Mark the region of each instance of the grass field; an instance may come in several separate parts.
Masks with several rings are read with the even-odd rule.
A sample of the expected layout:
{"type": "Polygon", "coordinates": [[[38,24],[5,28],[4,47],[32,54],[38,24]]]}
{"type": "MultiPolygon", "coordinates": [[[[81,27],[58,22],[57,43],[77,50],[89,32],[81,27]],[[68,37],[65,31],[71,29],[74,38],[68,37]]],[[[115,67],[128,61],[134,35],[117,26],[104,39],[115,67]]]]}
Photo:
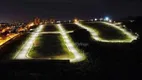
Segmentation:
{"type": "Polygon", "coordinates": [[[112,40],[123,40],[127,39],[127,35],[124,34],[120,31],[110,26],[97,22],[93,23],[83,23],[83,24],[92,28],[98,31],[99,33],[99,37],[103,38],[101,39],[112,40]]]}
{"type": "Polygon", "coordinates": [[[46,25],[42,31],[44,32],[45,31],[58,31],[58,30],[53,24],[50,24],[46,25]]]}
{"type": "Polygon", "coordinates": [[[35,58],[40,58],[45,59],[43,58],[48,59],[65,59],[72,58],[74,57],[70,55],[67,48],[66,47],[62,42],[61,44],[61,38],[60,34],[50,34],[46,35],[40,35],[36,40],[34,43],[34,44],[29,54],[30,57],[35,58]]]}
{"type": "Polygon", "coordinates": [[[66,31],[72,31],[78,29],[82,29],[80,27],[74,24],[62,24],[64,27],[66,31]]]}

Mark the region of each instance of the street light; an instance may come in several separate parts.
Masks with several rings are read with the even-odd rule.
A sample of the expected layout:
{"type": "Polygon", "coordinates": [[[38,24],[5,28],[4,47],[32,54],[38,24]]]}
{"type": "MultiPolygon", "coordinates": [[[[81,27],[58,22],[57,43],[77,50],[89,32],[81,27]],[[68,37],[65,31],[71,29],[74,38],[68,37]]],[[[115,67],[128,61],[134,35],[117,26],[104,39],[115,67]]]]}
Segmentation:
{"type": "Polygon", "coordinates": [[[97,21],[97,18],[95,18],[95,21],[97,21]]]}
{"type": "Polygon", "coordinates": [[[112,20],[109,20],[110,23],[112,23],[112,20]]]}
{"type": "Polygon", "coordinates": [[[108,21],[111,19],[109,17],[104,17],[106,18],[103,20],[108,21]]]}
{"type": "Polygon", "coordinates": [[[75,18],[74,21],[75,23],[78,22],[78,19],[75,18]]]}
{"type": "Polygon", "coordinates": [[[104,19],[102,18],[98,19],[101,21],[104,19]]]}

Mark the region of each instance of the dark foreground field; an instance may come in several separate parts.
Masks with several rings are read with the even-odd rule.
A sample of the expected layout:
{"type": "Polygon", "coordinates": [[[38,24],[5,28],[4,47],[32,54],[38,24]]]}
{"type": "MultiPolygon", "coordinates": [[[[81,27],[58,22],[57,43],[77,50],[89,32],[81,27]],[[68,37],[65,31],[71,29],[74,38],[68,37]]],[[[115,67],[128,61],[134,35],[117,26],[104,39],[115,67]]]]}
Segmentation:
{"type": "Polygon", "coordinates": [[[51,24],[48,24],[44,27],[43,32],[46,31],[58,31],[58,30],[55,25],[51,24]]]}
{"type": "Polygon", "coordinates": [[[74,24],[63,24],[63,25],[65,29],[65,30],[70,31],[74,30],[81,29],[80,27],[74,24]]]}

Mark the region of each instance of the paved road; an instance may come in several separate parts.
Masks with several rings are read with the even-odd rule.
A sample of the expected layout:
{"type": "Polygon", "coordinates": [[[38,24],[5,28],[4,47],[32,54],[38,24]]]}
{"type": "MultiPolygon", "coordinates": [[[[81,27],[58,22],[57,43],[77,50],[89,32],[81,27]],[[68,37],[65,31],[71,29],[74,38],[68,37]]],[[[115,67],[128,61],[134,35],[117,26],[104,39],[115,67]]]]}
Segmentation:
{"type": "Polygon", "coordinates": [[[126,35],[126,38],[124,39],[117,39],[113,40],[109,39],[110,40],[106,39],[103,39],[100,35],[101,32],[99,30],[95,29],[95,25],[94,28],[91,28],[91,26],[83,25],[82,23],[76,22],[75,24],[79,26],[84,29],[85,29],[91,33],[89,34],[91,34],[93,39],[100,42],[114,43],[131,43],[132,41],[137,39],[137,36],[135,36],[131,33],[119,26],[113,25],[115,24],[104,22],[98,24],[104,24],[104,27],[105,25],[107,30],[108,27],[106,26],[109,26],[115,29],[116,30],[117,30],[122,34],[126,35]]]}
{"type": "MultiPolygon", "coordinates": [[[[76,62],[83,61],[85,58],[86,57],[82,54],[81,53],[77,47],[75,47],[75,46],[71,39],[69,38],[68,33],[74,32],[72,31],[65,31],[63,27],[63,26],[60,25],[62,24],[57,24],[56,27],[57,27],[59,31],[56,31],[44,32],[49,30],[45,29],[45,25],[41,25],[38,27],[37,28],[35,31],[36,32],[31,33],[30,37],[29,37],[23,45],[18,51],[17,53],[16,51],[16,54],[14,58],[17,59],[33,59],[30,55],[29,57],[29,52],[30,52],[37,37],[41,34],[43,35],[44,34],[48,34],[46,35],[51,34],[60,34],[63,40],[63,41],[60,42],[60,44],[64,44],[66,46],[62,47],[62,50],[66,49],[64,48],[67,47],[66,54],[68,54],[71,56],[69,57],[64,56],[57,57],[59,56],[55,57],[60,59],[58,60],[63,59],[64,61],[64,59],[66,60],[67,59],[71,61],[72,62],[76,62]],[[73,56],[75,57],[72,57],[73,56]]],[[[53,59],[51,58],[44,58],[47,59],[53,59]]]]}

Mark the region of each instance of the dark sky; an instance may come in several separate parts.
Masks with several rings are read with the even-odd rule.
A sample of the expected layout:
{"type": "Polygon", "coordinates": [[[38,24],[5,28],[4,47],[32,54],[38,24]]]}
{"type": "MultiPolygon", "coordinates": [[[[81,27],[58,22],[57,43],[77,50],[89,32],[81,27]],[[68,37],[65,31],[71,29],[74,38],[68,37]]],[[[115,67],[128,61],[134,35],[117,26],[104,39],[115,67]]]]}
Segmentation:
{"type": "Polygon", "coordinates": [[[113,18],[119,18],[129,16],[142,16],[142,1],[140,0],[10,0],[5,0],[2,2],[1,0],[0,9],[0,22],[4,22],[23,21],[28,21],[32,19],[37,16],[41,18],[48,19],[48,18],[67,19],[71,19],[75,17],[83,18],[100,17],[109,16],[113,18]]]}

